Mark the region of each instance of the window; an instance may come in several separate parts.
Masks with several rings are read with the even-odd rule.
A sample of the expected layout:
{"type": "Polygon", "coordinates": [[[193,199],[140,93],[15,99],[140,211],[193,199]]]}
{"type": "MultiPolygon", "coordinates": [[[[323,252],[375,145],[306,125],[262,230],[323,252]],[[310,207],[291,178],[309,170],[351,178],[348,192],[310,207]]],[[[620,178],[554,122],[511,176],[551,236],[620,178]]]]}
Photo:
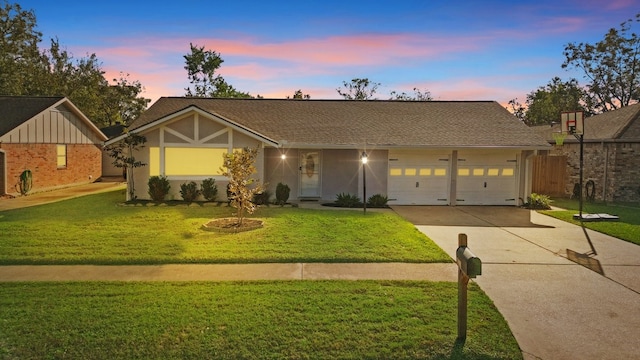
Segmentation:
{"type": "Polygon", "coordinates": [[[60,144],[56,146],[57,158],[57,168],[59,169],[68,167],[67,166],[67,148],[65,144],[61,145],[60,144]]]}
{"type": "Polygon", "coordinates": [[[514,169],[512,168],[503,168],[502,172],[502,176],[514,176],[514,169]]]}
{"type": "Polygon", "coordinates": [[[473,171],[473,176],[484,176],[484,168],[474,168],[473,171]]]}
{"type": "Polygon", "coordinates": [[[390,171],[390,176],[401,176],[402,174],[402,169],[400,168],[391,168],[390,171]]]}
{"type": "Polygon", "coordinates": [[[458,171],[458,176],[469,176],[470,174],[470,169],[468,168],[459,168],[458,171]]]}
{"type": "Polygon", "coordinates": [[[414,168],[406,168],[405,171],[405,176],[415,176],[416,174],[416,169],[414,168]]]}
{"type": "Polygon", "coordinates": [[[421,168],[419,171],[419,175],[422,176],[431,176],[431,168],[421,168]]]}
{"type": "Polygon", "coordinates": [[[487,171],[487,175],[490,176],[498,176],[499,174],[499,170],[501,169],[495,168],[489,168],[487,171]]]}
{"type": "MultiPolygon", "coordinates": [[[[223,154],[228,153],[227,148],[188,148],[166,147],[164,150],[164,174],[167,176],[212,176],[221,175],[220,169],[223,165],[223,154]]],[[[149,152],[149,170],[150,176],[160,175],[160,147],[150,147],[149,152]]]]}
{"type": "Polygon", "coordinates": [[[436,168],[434,171],[434,175],[437,176],[446,176],[447,172],[446,168],[436,168]]]}

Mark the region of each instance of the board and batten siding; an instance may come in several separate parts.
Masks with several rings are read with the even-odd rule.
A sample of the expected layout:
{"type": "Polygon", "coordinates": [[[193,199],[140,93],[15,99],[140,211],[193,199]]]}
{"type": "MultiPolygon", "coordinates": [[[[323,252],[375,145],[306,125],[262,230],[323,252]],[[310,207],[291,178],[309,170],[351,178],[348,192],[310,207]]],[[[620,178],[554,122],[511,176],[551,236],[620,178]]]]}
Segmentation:
{"type": "Polygon", "coordinates": [[[81,119],[63,105],[61,105],[56,108],[43,111],[33,118],[12,130],[0,138],[0,142],[9,143],[20,143],[24,144],[28,143],[53,144],[100,144],[101,141],[92,129],[81,119]]]}

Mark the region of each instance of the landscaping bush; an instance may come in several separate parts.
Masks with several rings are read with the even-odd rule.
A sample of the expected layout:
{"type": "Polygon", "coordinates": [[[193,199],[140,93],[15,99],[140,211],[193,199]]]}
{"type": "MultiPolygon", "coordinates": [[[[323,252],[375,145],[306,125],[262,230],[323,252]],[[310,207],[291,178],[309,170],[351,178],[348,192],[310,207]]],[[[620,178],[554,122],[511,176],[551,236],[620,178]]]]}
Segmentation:
{"type": "Polygon", "coordinates": [[[216,199],[218,190],[215,181],[216,180],[212,178],[208,178],[203,180],[201,188],[201,192],[206,201],[213,201],[216,199]]]}
{"type": "Polygon", "coordinates": [[[288,201],[290,194],[290,189],[288,185],[282,183],[278,183],[276,189],[276,204],[283,206],[288,201]]]}
{"type": "Polygon", "coordinates": [[[341,193],[337,195],[337,199],[334,203],[339,207],[350,207],[348,208],[360,206],[362,204],[359,197],[358,196],[354,194],[345,193],[341,193]]]}
{"type": "Polygon", "coordinates": [[[257,205],[264,205],[269,203],[269,200],[271,196],[270,192],[266,190],[263,191],[263,192],[255,194],[253,199],[253,203],[257,205]]]}
{"type": "Polygon", "coordinates": [[[200,190],[198,188],[197,184],[193,181],[190,182],[181,184],[180,187],[181,188],[180,193],[184,201],[189,202],[189,203],[195,201],[199,194],[200,194],[200,190]]]}
{"type": "Polygon", "coordinates": [[[527,208],[532,209],[550,209],[551,207],[550,205],[552,201],[548,195],[545,195],[533,193],[527,198],[527,202],[525,205],[527,208]]]}
{"type": "Polygon", "coordinates": [[[169,193],[170,188],[170,184],[168,180],[165,176],[151,176],[148,181],[148,193],[152,200],[156,202],[160,202],[164,200],[165,196],[169,193]]]}
{"type": "Polygon", "coordinates": [[[387,207],[388,197],[381,194],[376,194],[372,196],[367,200],[367,205],[368,207],[377,208],[383,208],[387,207]]]}

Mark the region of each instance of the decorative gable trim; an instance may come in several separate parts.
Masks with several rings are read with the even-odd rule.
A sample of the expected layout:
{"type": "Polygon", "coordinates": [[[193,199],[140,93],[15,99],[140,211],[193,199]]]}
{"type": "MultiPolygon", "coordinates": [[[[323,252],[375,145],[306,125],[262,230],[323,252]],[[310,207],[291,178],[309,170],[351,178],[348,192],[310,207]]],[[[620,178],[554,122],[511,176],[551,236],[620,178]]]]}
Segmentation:
{"type": "MultiPolygon", "coordinates": [[[[180,138],[190,143],[202,145],[207,144],[206,142],[218,136],[222,135],[225,131],[229,131],[229,141],[232,141],[232,135],[233,131],[237,131],[241,133],[264,143],[270,146],[277,147],[281,147],[278,142],[266,136],[233,121],[218,114],[205,111],[195,105],[191,105],[183,109],[174,113],[165,116],[150,123],[135,129],[130,133],[142,134],[156,128],[162,127],[168,132],[175,136],[180,138]],[[163,125],[167,125],[172,122],[180,120],[192,112],[195,113],[194,120],[194,134],[195,140],[163,125]],[[200,116],[220,123],[229,127],[199,140],[199,126],[200,116]]],[[[125,138],[128,134],[123,134],[104,143],[108,145],[118,142],[125,138]]]]}

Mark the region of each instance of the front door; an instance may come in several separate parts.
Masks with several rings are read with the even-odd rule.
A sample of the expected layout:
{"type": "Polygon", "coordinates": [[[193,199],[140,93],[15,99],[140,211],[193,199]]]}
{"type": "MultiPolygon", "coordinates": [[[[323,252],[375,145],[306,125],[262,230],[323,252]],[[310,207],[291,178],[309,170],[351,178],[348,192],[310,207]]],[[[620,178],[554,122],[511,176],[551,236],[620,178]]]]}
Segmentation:
{"type": "Polygon", "coordinates": [[[299,196],[302,198],[312,198],[321,197],[321,152],[317,150],[312,151],[302,150],[301,149],[299,161],[300,166],[299,169],[299,196]]]}

